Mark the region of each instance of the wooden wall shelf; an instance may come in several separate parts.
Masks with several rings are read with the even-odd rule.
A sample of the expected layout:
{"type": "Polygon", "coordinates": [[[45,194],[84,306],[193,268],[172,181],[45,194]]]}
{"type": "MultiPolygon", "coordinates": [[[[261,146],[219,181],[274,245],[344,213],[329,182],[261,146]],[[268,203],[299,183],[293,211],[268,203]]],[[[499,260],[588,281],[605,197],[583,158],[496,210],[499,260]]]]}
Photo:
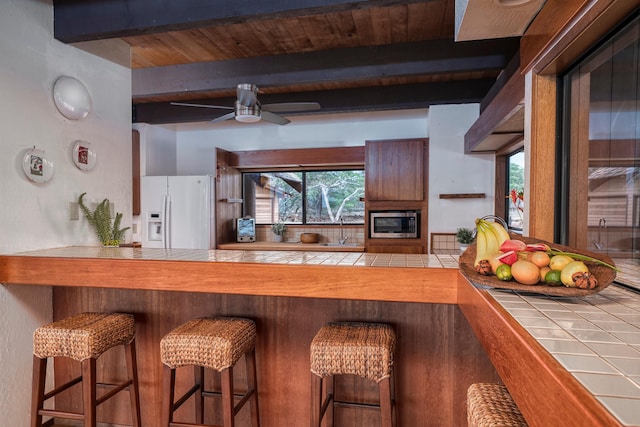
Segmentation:
{"type": "Polygon", "coordinates": [[[219,200],[222,202],[231,203],[243,203],[243,199],[241,198],[227,198],[219,200]]]}
{"type": "Polygon", "coordinates": [[[440,194],[439,197],[441,199],[468,199],[483,198],[487,197],[485,193],[455,193],[451,194],[440,194]]]}

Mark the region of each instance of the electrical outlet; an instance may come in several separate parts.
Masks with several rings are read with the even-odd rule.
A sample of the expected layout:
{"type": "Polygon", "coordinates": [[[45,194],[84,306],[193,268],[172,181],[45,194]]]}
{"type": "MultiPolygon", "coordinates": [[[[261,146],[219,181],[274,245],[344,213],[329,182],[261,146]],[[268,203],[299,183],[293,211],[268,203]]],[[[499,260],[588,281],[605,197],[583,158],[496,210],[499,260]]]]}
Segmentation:
{"type": "Polygon", "coordinates": [[[138,225],[135,223],[133,223],[132,226],[132,234],[137,234],[138,232],[138,225]]]}
{"type": "Polygon", "coordinates": [[[75,220],[79,220],[79,204],[76,202],[69,202],[69,220],[73,221],[75,220]]]}

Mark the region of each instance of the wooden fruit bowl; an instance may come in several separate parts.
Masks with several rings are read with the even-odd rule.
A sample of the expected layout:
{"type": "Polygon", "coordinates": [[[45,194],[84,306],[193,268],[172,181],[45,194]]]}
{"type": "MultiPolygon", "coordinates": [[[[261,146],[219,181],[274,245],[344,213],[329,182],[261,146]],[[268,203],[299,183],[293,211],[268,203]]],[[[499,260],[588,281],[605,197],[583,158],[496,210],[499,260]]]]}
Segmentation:
{"type": "Polygon", "coordinates": [[[318,243],[319,241],[320,235],[317,233],[301,233],[300,236],[300,241],[303,243],[318,243]]]}
{"type": "MultiPolygon", "coordinates": [[[[554,296],[585,296],[599,292],[604,289],[612,283],[616,275],[616,271],[608,267],[589,261],[584,261],[590,272],[598,279],[598,286],[593,289],[583,289],[566,287],[562,285],[556,286],[550,286],[542,283],[535,285],[526,285],[519,283],[514,280],[510,281],[501,281],[495,276],[486,276],[479,274],[474,266],[476,251],[476,244],[472,244],[460,257],[459,262],[459,268],[463,275],[472,283],[500,289],[508,289],[554,296]]],[[[547,244],[550,248],[565,252],[569,252],[588,256],[605,262],[611,265],[614,265],[613,261],[606,255],[572,248],[565,246],[547,242],[542,240],[518,236],[512,238],[524,241],[526,243],[542,243],[547,244]]]]}

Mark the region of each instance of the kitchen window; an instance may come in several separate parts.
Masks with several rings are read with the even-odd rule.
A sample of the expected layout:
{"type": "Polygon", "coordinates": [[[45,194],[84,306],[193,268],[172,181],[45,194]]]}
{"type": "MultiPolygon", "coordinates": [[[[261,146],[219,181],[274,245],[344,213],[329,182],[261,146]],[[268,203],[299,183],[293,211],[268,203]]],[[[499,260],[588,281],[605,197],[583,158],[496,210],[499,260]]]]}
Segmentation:
{"type": "Polygon", "coordinates": [[[275,222],[306,225],[323,224],[364,224],[364,170],[314,170],[312,171],[255,171],[243,173],[244,216],[248,215],[256,219],[256,224],[271,224],[275,222]]]}

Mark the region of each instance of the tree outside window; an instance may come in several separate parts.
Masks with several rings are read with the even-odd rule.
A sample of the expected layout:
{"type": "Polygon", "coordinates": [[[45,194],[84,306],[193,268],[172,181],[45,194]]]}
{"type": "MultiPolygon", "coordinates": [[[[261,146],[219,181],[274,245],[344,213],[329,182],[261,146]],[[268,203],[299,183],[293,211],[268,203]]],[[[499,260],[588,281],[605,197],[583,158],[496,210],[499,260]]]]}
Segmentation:
{"type": "Polygon", "coordinates": [[[342,223],[359,224],[364,223],[364,203],[360,200],[364,195],[364,170],[330,170],[328,171],[297,171],[253,172],[243,174],[244,206],[244,215],[249,215],[255,218],[257,224],[269,224],[277,221],[292,224],[321,224],[342,223]]]}

